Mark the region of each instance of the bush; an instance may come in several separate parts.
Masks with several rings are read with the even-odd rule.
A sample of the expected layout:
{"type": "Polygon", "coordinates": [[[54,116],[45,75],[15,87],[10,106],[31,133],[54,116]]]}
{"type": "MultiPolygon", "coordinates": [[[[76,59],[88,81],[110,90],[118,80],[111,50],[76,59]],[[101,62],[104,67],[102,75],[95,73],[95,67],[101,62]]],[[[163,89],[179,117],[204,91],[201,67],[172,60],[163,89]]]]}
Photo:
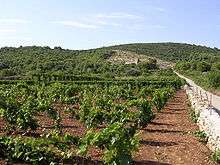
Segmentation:
{"type": "Polygon", "coordinates": [[[135,127],[126,127],[121,123],[116,122],[110,125],[101,131],[97,133],[93,130],[88,131],[84,138],[82,140],[78,153],[86,155],[90,146],[97,147],[104,151],[103,159],[104,157],[105,164],[118,165],[128,165],[132,163],[132,153],[138,149],[138,146],[139,140],[137,136],[136,129],[135,127]]]}
{"type": "Polygon", "coordinates": [[[141,74],[142,73],[138,70],[134,68],[132,68],[128,70],[126,74],[128,75],[126,76],[140,76],[141,74]]]}
{"type": "Polygon", "coordinates": [[[220,163],[220,150],[217,151],[212,154],[212,159],[218,163],[220,163]]]}
{"type": "Polygon", "coordinates": [[[198,115],[195,111],[195,109],[191,109],[190,112],[190,117],[193,122],[196,123],[198,122],[199,114],[198,115]]]}
{"type": "Polygon", "coordinates": [[[105,78],[109,78],[113,79],[114,78],[114,74],[110,72],[107,72],[103,74],[104,79],[105,78]]]}
{"type": "Polygon", "coordinates": [[[211,65],[208,63],[204,61],[200,62],[197,64],[197,70],[203,72],[207,72],[211,70],[211,65]]]}
{"type": "Polygon", "coordinates": [[[193,61],[191,63],[191,68],[192,70],[196,70],[197,68],[197,62],[193,61]]]}
{"type": "Polygon", "coordinates": [[[3,69],[1,70],[0,71],[0,77],[13,76],[15,75],[14,71],[10,69],[3,69]]]}
{"type": "Polygon", "coordinates": [[[216,88],[220,87],[220,72],[211,72],[208,74],[208,78],[209,84],[210,86],[216,88]]]}
{"type": "Polygon", "coordinates": [[[219,71],[220,71],[220,63],[216,63],[215,65],[214,63],[214,68],[219,71]]]}
{"type": "Polygon", "coordinates": [[[208,141],[208,137],[207,134],[203,131],[195,131],[194,133],[194,137],[195,135],[198,139],[199,137],[199,141],[205,143],[209,142],[208,141]]]}
{"type": "Polygon", "coordinates": [[[156,59],[150,59],[146,62],[142,62],[138,64],[138,67],[142,70],[153,70],[158,68],[156,59]]]}
{"type": "Polygon", "coordinates": [[[188,70],[192,67],[191,66],[190,62],[178,62],[175,67],[176,69],[183,70],[188,70]]]}

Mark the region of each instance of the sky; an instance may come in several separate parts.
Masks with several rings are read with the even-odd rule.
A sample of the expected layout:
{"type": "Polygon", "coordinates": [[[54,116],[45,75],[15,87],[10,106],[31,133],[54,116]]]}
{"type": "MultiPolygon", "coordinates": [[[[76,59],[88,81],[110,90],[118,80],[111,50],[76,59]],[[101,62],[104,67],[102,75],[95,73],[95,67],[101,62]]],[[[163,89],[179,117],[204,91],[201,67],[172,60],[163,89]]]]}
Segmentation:
{"type": "Polygon", "coordinates": [[[43,46],[48,46],[52,47],[57,46],[68,49],[86,49],[126,43],[137,43],[170,42],[187,43],[203,45],[220,48],[220,0],[0,0],[0,47],[9,46],[28,46],[32,45],[43,46]]]}

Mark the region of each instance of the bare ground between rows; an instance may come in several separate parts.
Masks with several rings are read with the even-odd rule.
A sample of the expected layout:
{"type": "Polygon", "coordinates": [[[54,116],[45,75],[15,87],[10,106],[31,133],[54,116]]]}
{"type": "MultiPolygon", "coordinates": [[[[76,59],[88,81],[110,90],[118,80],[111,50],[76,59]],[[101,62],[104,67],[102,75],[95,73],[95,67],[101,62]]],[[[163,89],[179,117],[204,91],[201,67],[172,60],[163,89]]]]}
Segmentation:
{"type": "Polygon", "coordinates": [[[211,151],[207,148],[205,144],[201,143],[198,138],[191,134],[197,130],[198,130],[198,126],[192,122],[189,117],[188,110],[189,108],[187,102],[187,96],[184,90],[181,90],[176,93],[175,98],[170,100],[161,113],[158,113],[152,123],[149,124],[146,128],[142,129],[141,136],[141,144],[138,152],[135,156],[135,160],[141,164],[149,164],[158,165],[169,164],[178,165],[182,164],[187,165],[217,165],[210,158],[211,151]]]}
{"type": "MultiPolygon", "coordinates": [[[[134,156],[135,164],[140,165],[167,165],[172,164],[176,165],[180,164],[191,165],[217,165],[210,158],[211,151],[195,137],[191,134],[198,129],[197,125],[191,122],[188,113],[187,97],[184,90],[179,90],[176,94],[174,98],[170,100],[162,112],[157,114],[155,119],[145,128],[142,129],[140,134],[141,138],[139,150],[134,156]]],[[[87,130],[85,126],[77,120],[70,118],[70,116],[62,112],[62,119],[63,131],[77,136],[83,136],[87,130]]],[[[44,115],[38,116],[39,124],[42,126],[36,131],[31,133],[29,136],[38,136],[45,131],[53,130],[53,121],[44,115]]],[[[96,149],[91,149],[89,156],[94,160],[100,159],[102,155],[100,151],[96,149]]],[[[0,119],[0,135],[5,135],[5,132],[3,130],[5,124],[3,120],[0,119]]],[[[4,164],[6,161],[0,161],[0,164],[4,164]]],[[[57,108],[62,110],[62,106],[57,108]]]]}

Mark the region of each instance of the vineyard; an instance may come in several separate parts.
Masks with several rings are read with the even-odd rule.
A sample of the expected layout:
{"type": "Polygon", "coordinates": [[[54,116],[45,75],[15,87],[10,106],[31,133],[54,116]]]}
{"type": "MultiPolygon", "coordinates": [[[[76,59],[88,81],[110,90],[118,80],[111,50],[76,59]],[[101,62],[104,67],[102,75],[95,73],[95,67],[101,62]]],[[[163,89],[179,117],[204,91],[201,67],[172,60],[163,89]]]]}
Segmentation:
{"type": "MultiPolygon", "coordinates": [[[[188,112],[189,108],[185,91],[181,89],[186,82],[175,74],[165,62],[163,67],[158,59],[154,59],[153,48],[151,44],[137,49],[131,45],[123,47],[113,47],[79,51],[75,50],[67,50],[60,48],[38,47],[0,48],[0,164],[41,164],[45,165],[68,164],[92,164],[129,165],[170,163],[175,164],[203,164],[214,165],[208,158],[211,154],[205,145],[200,144],[193,134],[199,129],[188,118],[192,113],[188,112]],[[122,54],[117,54],[116,48],[121,50],[122,54]],[[132,54],[133,51],[144,55],[132,54]],[[144,48],[149,45],[150,50],[144,48]],[[132,51],[127,53],[124,51],[132,51]]],[[[179,44],[160,44],[156,58],[160,58],[162,50],[178,49],[179,44]]],[[[194,51],[194,46],[182,45],[182,53],[186,56],[190,52],[194,51]]],[[[199,46],[198,50],[210,52],[211,50],[199,46]]],[[[196,132],[195,135],[204,137],[204,133],[196,132]]],[[[175,61],[183,57],[175,57],[175,61]]],[[[215,160],[219,160],[217,153],[215,160]]],[[[193,121],[197,120],[194,114],[193,121]]],[[[211,52],[216,54],[217,50],[211,52]]]]}
{"type": "Polygon", "coordinates": [[[95,83],[91,81],[86,83],[81,82],[75,83],[50,82],[46,83],[42,82],[37,82],[30,84],[26,82],[1,83],[0,89],[1,105],[0,103],[1,126],[0,151],[0,157],[9,161],[16,162],[24,162],[34,164],[55,164],[68,162],[77,163],[84,161],[93,162],[95,158],[90,154],[98,151],[99,155],[98,159],[100,163],[111,164],[131,164],[134,152],[138,150],[139,142],[139,130],[147,126],[154,118],[157,113],[160,112],[166,103],[182,85],[181,80],[176,80],[171,83],[167,80],[167,84],[163,81],[158,81],[145,84],[140,82],[135,85],[128,81],[117,83],[110,82],[106,83],[95,83]],[[65,122],[74,123],[78,123],[83,129],[77,132],[71,126],[67,126],[65,122]],[[68,127],[73,131],[67,131],[68,127]]]}

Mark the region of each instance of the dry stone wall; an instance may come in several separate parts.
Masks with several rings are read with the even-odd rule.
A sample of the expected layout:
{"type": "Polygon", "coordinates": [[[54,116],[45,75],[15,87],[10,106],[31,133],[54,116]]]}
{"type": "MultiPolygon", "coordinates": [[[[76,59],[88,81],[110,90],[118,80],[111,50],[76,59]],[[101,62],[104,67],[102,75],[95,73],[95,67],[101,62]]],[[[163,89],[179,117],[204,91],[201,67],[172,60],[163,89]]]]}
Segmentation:
{"type": "Polygon", "coordinates": [[[220,150],[220,118],[219,111],[211,105],[211,101],[212,97],[204,97],[199,93],[201,92],[197,91],[191,85],[191,87],[187,85],[183,88],[185,88],[186,92],[191,103],[192,107],[195,111],[195,113],[199,115],[198,121],[198,125],[201,131],[204,131],[208,136],[208,141],[207,146],[213,151],[220,150]]]}

